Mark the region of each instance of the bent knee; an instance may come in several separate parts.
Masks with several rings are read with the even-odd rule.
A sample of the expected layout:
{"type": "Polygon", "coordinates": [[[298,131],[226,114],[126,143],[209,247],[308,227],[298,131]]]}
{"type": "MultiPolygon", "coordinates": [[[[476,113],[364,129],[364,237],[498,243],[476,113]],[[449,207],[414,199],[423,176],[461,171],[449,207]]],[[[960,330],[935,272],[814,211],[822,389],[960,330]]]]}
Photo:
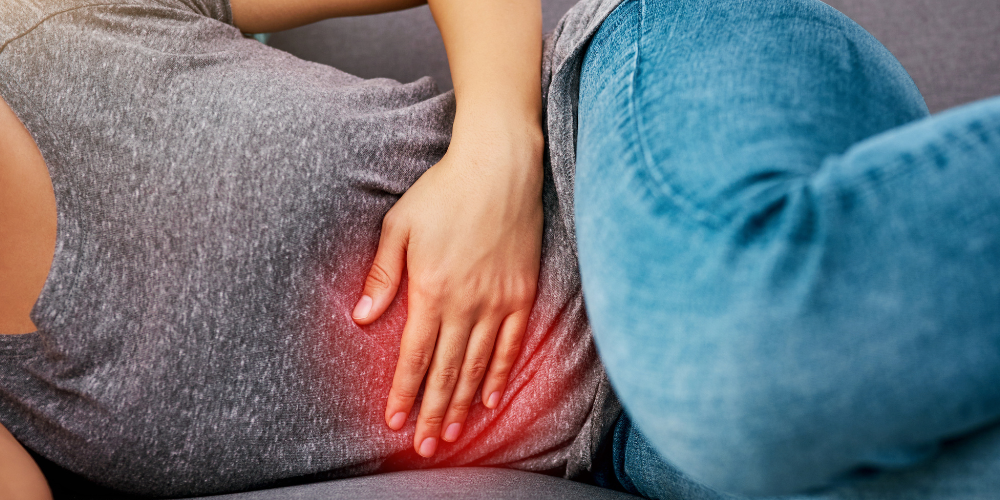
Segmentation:
{"type": "Polygon", "coordinates": [[[810,370],[808,356],[782,347],[776,333],[747,327],[739,336],[714,347],[679,345],[677,355],[669,356],[671,365],[664,383],[654,391],[637,387],[621,387],[622,401],[649,441],[667,461],[694,480],[718,491],[754,496],[796,493],[830,484],[856,466],[858,456],[866,452],[865,444],[855,441],[857,422],[850,420],[851,403],[838,392],[837,382],[822,369],[810,370]]]}
{"type": "Polygon", "coordinates": [[[752,496],[792,494],[826,486],[853,468],[851,460],[822,427],[809,421],[807,408],[743,401],[736,398],[728,401],[716,399],[694,411],[678,412],[668,418],[670,431],[654,433],[650,440],[665,459],[695,481],[721,492],[752,496]]]}

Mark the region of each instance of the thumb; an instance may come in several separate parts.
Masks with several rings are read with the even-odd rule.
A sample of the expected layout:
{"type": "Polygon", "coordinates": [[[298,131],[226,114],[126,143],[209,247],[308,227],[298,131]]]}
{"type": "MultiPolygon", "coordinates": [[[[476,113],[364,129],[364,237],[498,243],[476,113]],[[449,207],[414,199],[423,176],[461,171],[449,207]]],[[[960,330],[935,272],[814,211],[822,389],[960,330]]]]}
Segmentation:
{"type": "Polygon", "coordinates": [[[378,249],[373,263],[366,279],[363,294],[352,312],[352,316],[356,323],[363,325],[370,324],[379,318],[389,306],[397,293],[405,264],[407,243],[406,231],[400,230],[389,224],[387,216],[383,223],[378,249]]]}

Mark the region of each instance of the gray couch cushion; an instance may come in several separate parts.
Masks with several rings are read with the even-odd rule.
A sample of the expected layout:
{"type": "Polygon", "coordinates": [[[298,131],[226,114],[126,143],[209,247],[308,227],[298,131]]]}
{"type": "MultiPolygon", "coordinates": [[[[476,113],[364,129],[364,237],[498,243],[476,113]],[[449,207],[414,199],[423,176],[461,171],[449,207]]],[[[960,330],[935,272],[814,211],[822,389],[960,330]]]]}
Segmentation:
{"type": "Polygon", "coordinates": [[[1000,0],[827,0],[829,4],[852,18],[879,39],[903,64],[923,94],[930,110],[934,112],[989,96],[1000,94],[1000,0]]]}
{"type": "Polygon", "coordinates": [[[452,88],[444,46],[428,7],[423,7],[373,16],[332,19],[303,27],[273,34],[267,44],[286,51],[303,59],[333,66],[351,74],[367,78],[387,77],[403,82],[411,82],[423,76],[433,76],[442,91],[452,88]]]}
{"type": "MultiPolygon", "coordinates": [[[[917,83],[932,112],[1000,93],[1000,0],[827,0],[829,4],[845,13],[872,33],[898,58],[917,83]]],[[[365,78],[387,77],[406,82],[428,75],[434,77],[443,91],[452,87],[444,48],[428,8],[422,7],[401,12],[358,18],[334,19],[297,29],[274,34],[269,44],[305,59],[331,65],[365,78]]],[[[550,32],[565,11],[574,4],[575,0],[543,0],[544,28],[550,32]]]]}
{"type": "MultiPolygon", "coordinates": [[[[428,6],[403,11],[372,16],[334,19],[292,30],[273,34],[268,44],[296,55],[301,58],[330,65],[352,74],[366,78],[387,77],[403,82],[410,82],[424,76],[433,76],[442,92],[453,88],[444,46],[428,6]]],[[[561,17],[578,0],[543,0],[543,28],[545,32],[551,32],[561,17]]]]}
{"type": "Polygon", "coordinates": [[[205,497],[199,500],[321,500],[346,499],[355,500],[395,499],[447,499],[490,500],[497,499],[552,500],[571,499],[618,500],[635,499],[640,497],[540,474],[506,469],[488,468],[448,468],[388,473],[275,489],[209,497],[205,497]]]}

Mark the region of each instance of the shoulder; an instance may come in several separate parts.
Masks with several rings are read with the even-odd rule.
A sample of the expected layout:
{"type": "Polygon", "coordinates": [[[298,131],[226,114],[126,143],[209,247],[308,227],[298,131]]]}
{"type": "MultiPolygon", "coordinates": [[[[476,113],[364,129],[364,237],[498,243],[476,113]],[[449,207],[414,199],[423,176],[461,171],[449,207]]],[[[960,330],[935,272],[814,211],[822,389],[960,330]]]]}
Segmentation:
{"type": "Polygon", "coordinates": [[[189,10],[195,13],[229,24],[233,24],[232,8],[229,0],[163,0],[164,4],[175,6],[182,9],[189,10]]]}

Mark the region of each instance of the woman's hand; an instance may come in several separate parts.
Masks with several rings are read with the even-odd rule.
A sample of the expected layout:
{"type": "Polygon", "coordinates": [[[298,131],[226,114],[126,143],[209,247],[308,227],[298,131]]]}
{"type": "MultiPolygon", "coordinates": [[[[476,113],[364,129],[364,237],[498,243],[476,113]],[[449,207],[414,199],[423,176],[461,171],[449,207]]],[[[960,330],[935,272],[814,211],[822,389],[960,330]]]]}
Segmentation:
{"type": "Polygon", "coordinates": [[[371,324],[387,309],[396,294],[405,267],[408,277],[408,315],[402,337],[399,357],[385,413],[386,422],[394,431],[403,428],[426,374],[426,383],[413,443],[420,456],[433,456],[439,440],[454,441],[458,438],[481,381],[483,403],[492,409],[497,406],[520,348],[536,292],[540,261],[543,217],[541,198],[542,177],[542,140],[540,128],[519,126],[479,127],[453,141],[447,154],[409,189],[384,218],[378,252],[366,282],[364,294],[352,315],[359,324],[371,324]]]}
{"type": "Polygon", "coordinates": [[[451,143],[445,157],[417,180],[385,217],[379,247],[362,296],[353,314],[358,324],[372,323],[385,311],[395,295],[405,267],[408,277],[408,315],[385,415],[386,422],[394,431],[403,428],[425,376],[426,382],[414,438],[414,449],[425,458],[434,455],[440,439],[455,441],[460,434],[480,382],[485,406],[497,408],[519,350],[536,292],[540,264],[543,217],[541,200],[543,137],[541,126],[541,0],[428,0],[428,4],[442,34],[455,88],[456,112],[451,143]]]}

